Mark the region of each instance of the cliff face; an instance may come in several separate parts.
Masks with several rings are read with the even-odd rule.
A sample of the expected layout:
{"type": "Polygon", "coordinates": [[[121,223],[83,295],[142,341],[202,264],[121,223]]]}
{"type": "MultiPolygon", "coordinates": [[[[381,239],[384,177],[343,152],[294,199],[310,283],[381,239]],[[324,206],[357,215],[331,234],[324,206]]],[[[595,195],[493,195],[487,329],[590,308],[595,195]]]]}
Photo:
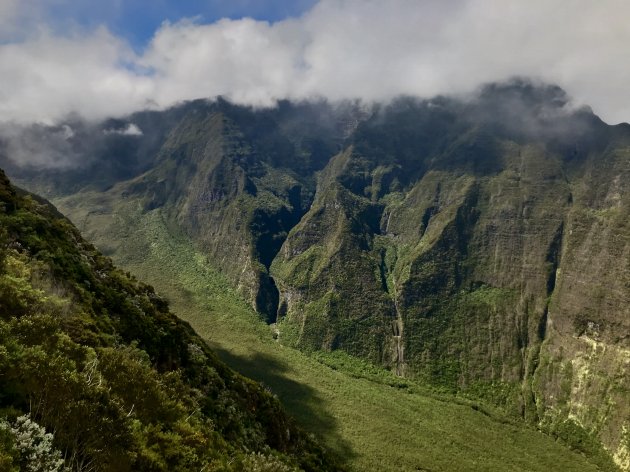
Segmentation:
{"type": "Polygon", "coordinates": [[[283,104],[276,110],[251,111],[222,102],[192,104],[169,114],[178,118],[165,134],[153,161],[117,183],[122,198],[135,198],[146,208],[163,207],[173,224],[184,228],[270,323],[275,323],[280,341],[304,349],[341,349],[410,376],[491,399],[552,430],[570,431],[576,423],[601,440],[624,468],[630,467],[630,298],[630,125],[608,126],[586,109],[572,110],[561,89],[518,82],[487,87],[477,99],[467,102],[443,98],[428,100],[403,99],[368,111],[358,106],[303,105],[283,104]]]}
{"type": "Polygon", "coordinates": [[[333,158],[321,175],[313,206],[291,232],[271,268],[282,297],[279,312],[280,338],[305,348],[340,348],[391,367],[400,373],[488,396],[513,407],[525,417],[555,427],[558,418],[569,418],[600,437],[615,455],[618,463],[628,467],[629,388],[630,268],[629,184],[630,180],[630,126],[607,127],[586,110],[565,113],[543,97],[527,96],[528,90],[488,90],[488,93],[523,94],[518,100],[528,108],[508,117],[483,99],[473,108],[454,111],[447,105],[410,101],[396,104],[360,126],[347,150],[333,158]]]}
{"type": "Polygon", "coordinates": [[[277,110],[255,112],[220,101],[213,104],[202,102],[193,105],[167,136],[152,168],[128,184],[127,195],[142,199],[145,208],[166,207],[173,223],[181,227],[198,242],[217,266],[230,277],[256,309],[271,322],[275,320],[278,301],[278,292],[268,270],[288,232],[300,219],[312,202],[315,182],[314,173],[322,168],[340,145],[344,128],[339,121],[353,110],[334,110],[326,105],[298,105],[284,104],[277,110]]]}

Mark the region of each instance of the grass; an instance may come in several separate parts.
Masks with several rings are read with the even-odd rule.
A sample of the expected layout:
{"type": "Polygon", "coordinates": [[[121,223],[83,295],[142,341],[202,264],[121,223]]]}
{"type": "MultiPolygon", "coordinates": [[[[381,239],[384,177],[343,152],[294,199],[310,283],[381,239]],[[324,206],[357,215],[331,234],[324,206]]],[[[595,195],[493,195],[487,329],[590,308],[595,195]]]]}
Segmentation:
{"type": "Polygon", "coordinates": [[[593,471],[598,469],[584,457],[548,436],[485,406],[397,378],[390,373],[346,355],[338,353],[314,353],[309,355],[282,345],[274,340],[271,330],[238,295],[221,274],[212,268],[183,235],[168,229],[159,210],[142,214],[134,202],[121,200],[116,190],[104,195],[84,193],[55,202],[96,245],[113,257],[117,264],[155,286],[158,291],[169,299],[174,313],[186,320],[215,348],[226,363],[248,376],[264,383],[280,398],[289,412],[308,430],[320,438],[326,446],[347,460],[348,465],[355,471],[543,471],[554,470],[593,471]]]}

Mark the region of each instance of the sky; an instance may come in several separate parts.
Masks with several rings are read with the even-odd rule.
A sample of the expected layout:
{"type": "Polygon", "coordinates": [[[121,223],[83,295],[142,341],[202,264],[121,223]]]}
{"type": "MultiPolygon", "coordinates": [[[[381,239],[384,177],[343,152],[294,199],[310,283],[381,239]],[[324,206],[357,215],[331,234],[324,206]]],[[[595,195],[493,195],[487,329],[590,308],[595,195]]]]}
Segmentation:
{"type": "Polygon", "coordinates": [[[578,105],[587,104],[608,123],[630,121],[630,27],[630,3],[626,0],[369,0],[110,0],[102,3],[91,0],[0,0],[0,123],[54,123],[75,114],[93,120],[149,108],[164,108],[184,100],[223,96],[235,102],[256,106],[273,106],[278,99],[354,99],[385,101],[402,94],[430,97],[439,94],[469,94],[485,83],[523,76],[561,85],[578,105]]]}
{"type": "MultiPolygon", "coordinates": [[[[12,22],[17,18],[24,24],[34,27],[45,25],[59,33],[69,28],[89,30],[104,25],[114,34],[124,38],[136,49],[141,50],[164,21],[169,21],[173,23],[184,18],[194,18],[201,23],[211,23],[224,18],[236,19],[250,17],[265,21],[276,21],[302,14],[314,5],[316,0],[146,0],[111,0],[100,2],[92,0],[0,0],[0,15],[3,11],[2,4],[6,5],[4,11],[13,15],[4,16],[12,22]]],[[[23,34],[16,34],[14,30],[8,39],[23,38],[23,34]]]]}

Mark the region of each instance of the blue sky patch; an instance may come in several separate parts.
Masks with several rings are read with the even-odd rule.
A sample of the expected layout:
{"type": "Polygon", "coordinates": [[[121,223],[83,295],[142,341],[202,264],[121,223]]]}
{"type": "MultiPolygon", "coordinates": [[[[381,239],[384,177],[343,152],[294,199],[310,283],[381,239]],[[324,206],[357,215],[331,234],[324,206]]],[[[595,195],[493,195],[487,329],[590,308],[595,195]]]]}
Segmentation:
{"type": "Polygon", "coordinates": [[[67,0],[44,7],[44,14],[54,29],[61,30],[77,27],[91,29],[104,25],[115,34],[128,40],[136,50],[145,47],[161,24],[165,21],[175,22],[182,19],[195,17],[199,23],[212,23],[223,18],[237,19],[247,17],[272,22],[299,16],[312,8],[316,0],[171,0],[112,0],[104,2],[95,2],[91,0],[67,0]]]}

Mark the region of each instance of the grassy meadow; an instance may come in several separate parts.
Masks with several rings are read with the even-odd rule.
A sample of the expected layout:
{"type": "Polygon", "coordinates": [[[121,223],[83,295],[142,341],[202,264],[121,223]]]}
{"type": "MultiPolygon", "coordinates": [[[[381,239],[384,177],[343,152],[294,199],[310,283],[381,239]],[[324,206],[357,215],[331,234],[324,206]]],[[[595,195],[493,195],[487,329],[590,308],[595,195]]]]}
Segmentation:
{"type": "Polygon", "coordinates": [[[346,462],[351,470],[366,471],[594,471],[599,469],[583,456],[550,437],[490,407],[398,378],[390,373],[340,353],[320,353],[306,354],[285,346],[274,340],[273,332],[239,296],[236,291],[174,227],[169,229],[159,209],[143,213],[136,202],[121,198],[120,189],[114,188],[107,194],[86,192],[54,202],[61,211],[70,217],[87,238],[125,270],[155,286],[156,290],[168,299],[173,312],[190,323],[201,336],[205,338],[227,364],[246,375],[261,382],[280,398],[286,408],[299,422],[346,462]]]}

